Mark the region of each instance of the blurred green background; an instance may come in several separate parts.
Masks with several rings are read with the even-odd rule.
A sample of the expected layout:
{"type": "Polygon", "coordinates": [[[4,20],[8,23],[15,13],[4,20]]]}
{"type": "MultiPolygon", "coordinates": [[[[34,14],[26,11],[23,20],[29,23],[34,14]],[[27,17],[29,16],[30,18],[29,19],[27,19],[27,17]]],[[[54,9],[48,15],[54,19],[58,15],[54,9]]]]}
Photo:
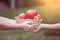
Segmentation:
{"type": "MultiPolygon", "coordinates": [[[[48,6],[50,5],[46,6],[40,6],[42,5],[38,6],[34,6],[30,5],[32,6],[22,7],[24,8],[19,8],[11,9],[3,11],[0,11],[0,16],[7,17],[8,18],[15,19],[13,18],[21,13],[25,12],[30,9],[34,9],[38,10],[38,11],[41,16],[43,20],[42,23],[50,23],[51,24],[56,23],[60,23],[60,6],[54,7],[56,6],[48,6]]],[[[52,31],[54,30],[50,31],[52,30],[42,30],[41,32],[37,33],[33,33],[19,30],[0,30],[0,40],[60,40],[60,32],[58,31],[52,31]]],[[[18,5],[20,4],[18,3],[17,3],[18,5]]],[[[34,3],[33,5],[35,5],[34,3]]],[[[36,1],[36,3],[37,3],[37,2],[36,1]]],[[[43,3],[42,2],[42,4],[43,4],[43,3]]]]}

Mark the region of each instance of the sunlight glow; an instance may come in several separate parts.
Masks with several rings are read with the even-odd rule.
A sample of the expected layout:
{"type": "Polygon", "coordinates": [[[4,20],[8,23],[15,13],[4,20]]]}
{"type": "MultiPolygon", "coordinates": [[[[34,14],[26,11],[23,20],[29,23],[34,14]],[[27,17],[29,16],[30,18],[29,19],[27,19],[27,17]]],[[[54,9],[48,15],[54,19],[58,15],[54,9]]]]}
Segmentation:
{"type": "Polygon", "coordinates": [[[53,9],[60,8],[60,0],[43,0],[44,4],[44,8],[47,9],[53,9]]]}
{"type": "Polygon", "coordinates": [[[43,0],[45,4],[45,5],[50,6],[59,6],[60,4],[60,0],[43,0]]]}

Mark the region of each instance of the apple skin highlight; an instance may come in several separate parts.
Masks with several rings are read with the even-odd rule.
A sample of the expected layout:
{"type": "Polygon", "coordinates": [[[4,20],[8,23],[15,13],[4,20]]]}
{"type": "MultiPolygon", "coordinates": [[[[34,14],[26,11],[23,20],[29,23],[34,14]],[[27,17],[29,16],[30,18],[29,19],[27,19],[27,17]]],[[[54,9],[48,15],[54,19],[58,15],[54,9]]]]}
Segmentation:
{"type": "Polygon", "coordinates": [[[35,18],[33,17],[35,16],[39,13],[35,10],[28,10],[26,13],[27,17],[31,19],[35,18]]]}

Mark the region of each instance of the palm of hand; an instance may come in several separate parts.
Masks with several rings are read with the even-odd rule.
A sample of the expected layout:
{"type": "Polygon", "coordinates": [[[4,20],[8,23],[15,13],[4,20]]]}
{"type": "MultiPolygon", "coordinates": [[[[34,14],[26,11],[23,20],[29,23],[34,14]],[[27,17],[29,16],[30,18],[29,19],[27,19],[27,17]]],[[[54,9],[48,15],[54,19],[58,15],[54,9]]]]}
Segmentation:
{"type": "Polygon", "coordinates": [[[38,32],[41,28],[39,24],[41,24],[36,21],[37,20],[27,19],[22,19],[16,18],[17,23],[22,24],[24,26],[23,29],[23,30],[27,31],[36,32],[38,32]]]}

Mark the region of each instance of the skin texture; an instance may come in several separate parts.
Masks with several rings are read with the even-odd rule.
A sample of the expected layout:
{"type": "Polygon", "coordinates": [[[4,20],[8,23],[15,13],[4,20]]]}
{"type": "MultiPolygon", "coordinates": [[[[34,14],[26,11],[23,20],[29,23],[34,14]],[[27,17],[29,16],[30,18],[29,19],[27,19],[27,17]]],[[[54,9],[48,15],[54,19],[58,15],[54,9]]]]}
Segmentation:
{"type": "Polygon", "coordinates": [[[60,23],[52,24],[47,24],[41,23],[38,25],[37,26],[37,21],[32,21],[28,19],[30,21],[25,21],[24,19],[24,22],[20,24],[16,23],[16,20],[10,19],[4,17],[0,17],[0,30],[17,30],[21,29],[25,31],[34,32],[40,32],[42,30],[60,30],[60,23]],[[31,22],[32,22],[32,23],[31,24],[31,22]],[[32,28],[31,29],[31,27],[32,27],[32,28]]]}
{"type": "Polygon", "coordinates": [[[26,31],[30,31],[31,28],[28,28],[36,25],[32,24],[30,24],[32,25],[28,24],[32,22],[25,22],[20,24],[16,23],[16,20],[10,19],[3,17],[0,16],[0,30],[17,30],[21,29],[26,31]]]}
{"type": "Polygon", "coordinates": [[[52,24],[48,24],[40,23],[39,27],[36,27],[36,31],[35,29],[34,32],[40,32],[42,30],[60,30],[60,23],[52,24]]]}

